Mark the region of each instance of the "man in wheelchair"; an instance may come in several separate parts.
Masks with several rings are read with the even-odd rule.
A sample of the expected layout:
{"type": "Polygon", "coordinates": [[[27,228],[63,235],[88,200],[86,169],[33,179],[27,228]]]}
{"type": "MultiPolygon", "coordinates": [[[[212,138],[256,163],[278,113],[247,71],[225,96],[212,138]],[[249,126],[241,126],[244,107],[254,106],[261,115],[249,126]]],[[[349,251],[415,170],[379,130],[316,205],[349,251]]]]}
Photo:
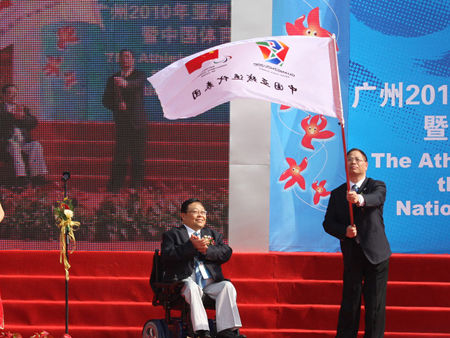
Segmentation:
{"type": "Polygon", "coordinates": [[[181,209],[181,216],[183,224],[164,233],[161,248],[161,257],[164,268],[164,279],[168,281],[181,280],[185,283],[180,292],[189,305],[192,325],[196,337],[211,337],[209,330],[208,319],[202,300],[203,293],[215,300],[217,337],[224,338],[246,337],[239,334],[238,329],[242,326],[236,302],[236,291],[232,283],[224,278],[221,265],[230,259],[232,250],[228,245],[224,244],[222,235],[215,230],[205,227],[207,212],[199,199],[190,199],[183,202],[181,209]]]}

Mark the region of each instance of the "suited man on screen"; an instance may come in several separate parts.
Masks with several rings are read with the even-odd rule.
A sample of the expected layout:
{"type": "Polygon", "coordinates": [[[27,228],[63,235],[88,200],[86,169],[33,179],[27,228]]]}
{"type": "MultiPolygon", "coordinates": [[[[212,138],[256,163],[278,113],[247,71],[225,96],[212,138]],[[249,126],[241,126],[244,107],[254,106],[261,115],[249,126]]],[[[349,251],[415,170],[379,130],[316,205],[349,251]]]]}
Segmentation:
{"type": "Polygon", "coordinates": [[[161,256],[166,280],[181,280],[185,283],[180,293],[190,305],[192,326],[196,337],[211,337],[209,330],[208,319],[202,300],[204,292],[216,301],[216,312],[217,338],[246,337],[238,333],[238,329],[242,326],[238,309],[236,303],[236,291],[232,283],[224,278],[221,265],[229,260],[232,254],[232,249],[224,243],[222,235],[216,231],[206,227],[206,211],[202,203],[197,199],[190,199],[183,202],[180,213],[183,224],[164,233],[161,248],[161,256]]]}
{"type": "Polygon", "coordinates": [[[115,124],[115,145],[110,177],[108,185],[108,191],[116,193],[124,186],[127,172],[127,162],[130,158],[131,166],[131,176],[130,189],[135,189],[143,188],[145,172],[145,149],[147,137],[147,128],[144,101],[144,91],[147,75],[142,71],[135,69],[135,60],[132,51],[128,49],[122,49],[119,54],[120,71],[109,77],[104,92],[102,100],[104,106],[112,111],[115,124]]]}
{"type": "Polygon", "coordinates": [[[339,315],[337,333],[336,337],[350,338],[357,337],[360,317],[361,293],[364,297],[365,307],[365,338],[377,338],[384,337],[385,323],[386,290],[387,286],[389,259],[391,255],[391,250],[385,232],[385,228],[383,220],[383,207],[386,195],[386,187],[384,182],[365,177],[368,166],[367,156],[362,150],[354,148],[347,152],[347,165],[352,189],[348,191],[345,183],[332,191],[323,225],[326,232],[339,239],[344,263],[342,300],[339,315]],[[350,224],[349,203],[353,206],[354,224],[350,224]]]}

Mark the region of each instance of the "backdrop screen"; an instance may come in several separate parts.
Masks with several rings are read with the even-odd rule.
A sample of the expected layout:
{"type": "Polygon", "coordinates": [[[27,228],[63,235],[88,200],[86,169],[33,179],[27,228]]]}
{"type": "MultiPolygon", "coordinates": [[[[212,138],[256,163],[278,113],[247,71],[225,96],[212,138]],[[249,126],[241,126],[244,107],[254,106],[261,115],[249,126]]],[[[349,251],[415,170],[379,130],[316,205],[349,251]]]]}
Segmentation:
{"type": "MultiPolygon", "coordinates": [[[[66,192],[76,205],[74,219],[82,224],[75,234],[79,250],[147,250],[159,247],[162,231],[180,224],[179,207],[186,198],[196,197],[203,201],[208,211],[208,224],[228,237],[228,170],[229,104],[222,105],[196,118],[171,121],[164,119],[159,101],[149,81],[144,86],[144,120],[138,122],[145,138],[143,159],[136,164],[134,143],[128,141],[125,154],[116,168],[126,179],[116,190],[107,185],[111,179],[115,149],[120,139],[117,131],[121,126],[102,102],[108,78],[119,71],[119,50],[126,48],[133,52],[136,69],[150,76],[176,60],[230,40],[231,0],[185,1],[153,0],[88,0],[76,2],[59,0],[28,1],[0,0],[0,85],[14,84],[18,91],[17,97],[18,109],[33,116],[36,122],[31,127],[15,124],[6,129],[5,124],[1,125],[0,171],[1,199],[6,216],[0,227],[0,249],[57,249],[59,236],[52,209],[64,196],[63,172],[70,172],[66,192]],[[136,167],[143,167],[144,177],[142,186],[132,186],[136,167]],[[14,152],[11,143],[18,134],[22,151],[14,152]]],[[[6,93],[2,93],[2,114],[8,114],[6,93]]]]}

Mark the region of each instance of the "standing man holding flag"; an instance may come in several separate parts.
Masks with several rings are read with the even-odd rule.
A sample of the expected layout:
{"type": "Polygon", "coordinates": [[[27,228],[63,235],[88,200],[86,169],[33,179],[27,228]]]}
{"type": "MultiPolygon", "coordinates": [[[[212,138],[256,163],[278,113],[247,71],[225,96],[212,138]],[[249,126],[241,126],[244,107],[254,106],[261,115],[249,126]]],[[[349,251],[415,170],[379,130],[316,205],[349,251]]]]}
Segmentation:
{"type": "Polygon", "coordinates": [[[360,317],[361,292],[364,296],[365,306],[365,338],[379,338],[384,336],[385,323],[386,290],[387,286],[389,259],[391,253],[390,246],[386,237],[383,219],[383,207],[386,195],[386,187],[384,182],[365,177],[368,166],[367,156],[362,150],[354,148],[347,153],[347,167],[351,190],[347,189],[346,183],[333,190],[331,194],[323,226],[326,232],[340,240],[344,263],[343,284],[343,294],[340,310],[336,337],[347,338],[357,337],[360,317]],[[354,222],[351,222],[349,204],[353,208],[354,222]]]}

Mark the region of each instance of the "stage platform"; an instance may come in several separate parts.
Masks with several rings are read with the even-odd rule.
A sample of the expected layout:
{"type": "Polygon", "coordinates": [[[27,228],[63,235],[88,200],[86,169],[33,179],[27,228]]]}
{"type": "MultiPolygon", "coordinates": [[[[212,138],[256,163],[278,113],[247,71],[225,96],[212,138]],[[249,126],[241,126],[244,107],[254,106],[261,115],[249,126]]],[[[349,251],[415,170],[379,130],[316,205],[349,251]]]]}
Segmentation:
{"type": "MultiPolygon", "coordinates": [[[[238,303],[244,327],[242,331],[250,338],[261,337],[334,337],[341,294],[342,263],[340,254],[310,253],[237,253],[224,266],[225,275],[232,280],[238,290],[238,303]]],[[[69,332],[73,338],[84,337],[139,337],[144,323],[150,318],[163,318],[162,308],[152,307],[152,293],[149,285],[152,257],[152,252],[124,252],[76,251],[69,257],[71,262],[69,289],[69,332]]],[[[395,254],[391,260],[387,298],[386,337],[419,338],[450,337],[450,255],[417,255],[395,254]]],[[[25,338],[38,331],[46,330],[56,337],[61,336],[65,326],[65,287],[63,266],[59,262],[59,251],[4,250],[0,254],[0,289],[4,306],[6,331],[20,332],[25,338]]],[[[361,330],[365,327],[362,319],[361,330]]]]}

